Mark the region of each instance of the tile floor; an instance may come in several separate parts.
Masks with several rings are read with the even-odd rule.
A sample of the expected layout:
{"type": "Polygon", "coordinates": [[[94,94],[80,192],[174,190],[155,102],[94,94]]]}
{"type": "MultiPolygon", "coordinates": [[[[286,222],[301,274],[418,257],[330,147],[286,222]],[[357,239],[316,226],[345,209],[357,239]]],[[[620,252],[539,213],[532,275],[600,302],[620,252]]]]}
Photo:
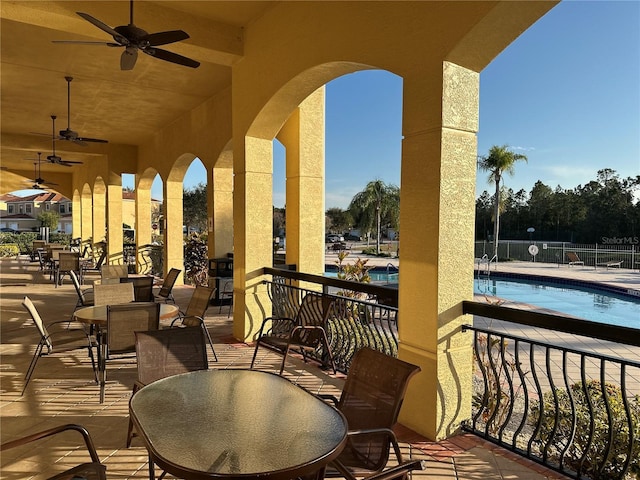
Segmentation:
{"type": "MultiPolygon", "coordinates": [[[[60,352],[41,359],[25,394],[21,396],[23,381],[37,338],[34,327],[20,303],[26,294],[33,300],[46,323],[56,320],[70,318],[77,298],[72,285],[67,282],[57,289],[39,272],[35,263],[2,259],[0,263],[0,333],[1,337],[0,402],[0,426],[2,443],[58,424],[77,423],[84,425],[92,436],[110,479],[148,479],[147,455],[140,439],[134,439],[131,449],[124,448],[128,421],[128,403],[136,372],[135,364],[128,361],[109,362],[105,403],[99,404],[99,389],[92,379],[91,364],[85,352],[60,352]]],[[[541,480],[545,478],[564,478],[558,474],[483,441],[472,435],[462,435],[437,443],[428,441],[400,425],[397,432],[407,455],[427,460],[427,469],[413,476],[432,479],[481,480],[504,479],[541,480]]],[[[57,438],[41,441],[33,446],[3,451],[0,458],[0,479],[43,479],[72,465],[86,461],[87,456],[72,432],[57,438]]],[[[221,312],[215,305],[209,309],[206,321],[214,342],[219,361],[210,365],[214,368],[248,368],[253,348],[231,337],[231,321],[227,319],[226,308],[221,312]]],[[[286,368],[285,375],[293,381],[314,392],[338,394],[343,380],[340,376],[333,376],[293,358],[286,368]]],[[[177,303],[185,308],[191,295],[191,287],[174,287],[177,303]]],[[[279,362],[279,356],[261,355],[259,368],[276,371],[279,362]]]]}

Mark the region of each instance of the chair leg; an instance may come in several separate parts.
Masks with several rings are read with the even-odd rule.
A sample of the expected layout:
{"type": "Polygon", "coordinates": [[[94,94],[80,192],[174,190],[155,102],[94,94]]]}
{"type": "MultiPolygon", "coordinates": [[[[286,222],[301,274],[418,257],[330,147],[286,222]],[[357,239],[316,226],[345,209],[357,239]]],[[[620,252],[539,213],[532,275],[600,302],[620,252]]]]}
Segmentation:
{"type": "Polygon", "coordinates": [[[25,376],[25,383],[22,390],[21,397],[25,392],[38,361],[40,357],[44,346],[41,341],[36,348],[36,350],[29,366],[27,372],[25,376]]]}
{"type": "Polygon", "coordinates": [[[202,328],[207,338],[214,356],[215,361],[217,362],[218,360],[214,347],[212,339],[208,331],[204,322],[202,319],[201,324],[202,328]]]}
{"type": "MultiPolygon", "coordinates": [[[[133,423],[131,418],[129,414],[129,420],[127,436],[126,443],[126,448],[130,448],[131,443],[132,439],[135,435],[133,431],[133,423]]],[[[132,398],[139,389],[138,383],[134,383],[133,389],[132,392],[132,398]]]]}
{"type": "Polygon", "coordinates": [[[254,364],[257,356],[259,345],[259,340],[260,339],[256,340],[256,345],[254,351],[254,352],[250,366],[250,369],[253,369],[254,364]]]}

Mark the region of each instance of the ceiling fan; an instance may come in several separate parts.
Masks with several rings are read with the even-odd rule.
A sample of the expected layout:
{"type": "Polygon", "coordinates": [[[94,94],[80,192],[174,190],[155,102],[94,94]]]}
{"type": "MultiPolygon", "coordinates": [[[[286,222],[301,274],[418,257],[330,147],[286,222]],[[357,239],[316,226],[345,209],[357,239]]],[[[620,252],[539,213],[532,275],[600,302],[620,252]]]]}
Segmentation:
{"type": "Polygon", "coordinates": [[[55,130],[55,121],[57,117],[54,115],[51,116],[53,126],[52,129],[52,155],[46,156],[47,160],[51,163],[70,167],[76,164],[81,164],[84,162],[76,161],[64,160],[60,157],[56,155],[55,144],[56,139],[55,130]]]}
{"type": "MultiPolygon", "coordinates": [[[[37,161],[34,161],[34,176],[33,183],[30,188],[36,190],[45,190],[42,185],[54,186],[58,184],[51,182],[46,182],[41,176],[40,166],[41,162],[41,152],[38,152],[38,157],[37,161]]],[[[26,183],[31,183],[32,181],[30,180],[26,183]]]]}
{"type": "Polygon", "coordinates": [[[76,12],[81,17],[112,36],[115,42],[67,41],[54,41],[54,43],[65,43],[106,45],[110,47],[126,47],[121,56],[120,64],[121,70],[132,70],[137,60],[138,49],[146,54],[157,58],[166,61],[193,68],[197,68],[201,63],[187,57],[155,47],[159,45],[164,45],[188,39],[189,35],[181,30],[164,31],[150,34],[133,24],[133,0],[130,0],[130,24],[112,28],[99,20],[86,13],[76,12]]]}
{"type": "Polygon", "coordinates": [[[70,84],[74,77],[65,76],[65,80],[67,81],[68,105],[68,124],[66,130],[60,130],[58,140],[66,140],[71,141],[77,144],[82,146],[86,146],[88,144],[85,142],[102,143],[108,143],[108,141],[100,139],[84,137],[80,137],[78,133],[70,129],[70,84]]]}

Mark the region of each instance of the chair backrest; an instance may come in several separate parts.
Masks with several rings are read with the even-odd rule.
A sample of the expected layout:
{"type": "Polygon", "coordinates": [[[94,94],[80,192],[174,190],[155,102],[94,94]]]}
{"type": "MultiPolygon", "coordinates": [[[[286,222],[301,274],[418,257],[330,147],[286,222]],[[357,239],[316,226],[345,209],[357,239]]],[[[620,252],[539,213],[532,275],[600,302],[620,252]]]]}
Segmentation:
{"type": "Polygon", "coordinates": [[[181,272],[181,270],[176,268],[171,268],[164,279],[161,287],[157,295],[164,298],[168,298],[171,294],[172,289],[177,279],[181,272]]]}
{"type": "Polygon", "coordinates": [[[95,268],[96,270],[100,270],[105,260],[106,260],[107,252],[106,250],[102,250],[97,262],[96,261],[95,268]]]}
{"type": "Polygon", "coordinates": [[[82,306],[86,306],[86,300],[84,294],[84,293],[81,288],[79,280],[75,272],[75,271],[72,270],[68,272],[70,276],[75,289],[79,299],[79,304],[82,306]]]}
{"type": "Polygon", "coordinates": [[[53,348],[53,346],[50,340],[46,327],[39,314],[36,308],[28,296],[25,296],[22,303],[24,307],[29,313],[41,337],[40,342],[44,341],[47,346],[49,351],[53,348]]]}
{"type": "Polygon", "coordinates": [[[154,302],[153,285],[154,277],[132,277],[130,278],[120,278],[120,283],[126,283],[128,282],[133,284],[134,294],[134,302],[154,302]]]}
{"type": "Polygon", "coordinates": [[[203,318],[207,309],[208,309],[211,299],[216,289],[215,286],[207,286],[198,285],[195,288],[189,303],[185,312],[186,317],[193,316],[203,318]]]}
{"type": "Polygon", "coordinates": [[[162,378],[192,371],[208,369],[205,335],[202,328],[198,326],[178,328],[150,331],[139,331],[135,333],[135,343],[138,371],[138,380],[141,384],[146,385],[162,378]]]}
{"type": "Polygon", "coordinates": [[[574,252],[566,252],[567,257],[570,262],[579,262],[581,261],[577,254],[574,252]]]}
{"type": "Polygon", "coordinates": [[[102,265],[101,270],[101,277],[104,281],[104,279],[111,279],[128,278],[128,265],[102,265]]]}
{"type": "Polygon", "coordinates": [[[94,303],[96,306],[103,305],[126,304],[134,301],[134,292],[132,283],[120,283],[116,284],[106,284],[94,285],[94,303]]]}
{"type": "Polygon", "coordinates": [[[59,252],[59,259],[58,270],[66,272],[75,271],[80,271],[80,261],[78,252],[63,252],[59,252]]]}
{"type": "Polygon", "coordinates": [[[158,330],[159,326],[159,320],[160,304],[148,302],[144,302],[121,305],[107,305],[107,348],[110,353],[123,353],[135,351],[135,332],[140,331],[145,331],[158,330]]]}
{"type": "Polygon", "coordinates": [[[272,304],[272,317],[277,318],[295,318],[300,307],[301,301],[300,299],[302,290],[292,288],[287,284],[285,279],[279,280],[275,280],[269,283],[268,293],[272,304]]]}
{"type": "MultiPolygon", "coordinates": [[[[420,371],[420,367],[387,355],[367,347],[361,349],[354,355],[337,408],[345,415],[350,430],[356,430],[378,428],[392,428],[396,422],[402,404],[409,380],[420,371]]],[[[339,457],[340,461],[350,466],[376,470],[384,468],[389,457],[389,440],[386,435],[374,434],[370,435],[359,435],[349,438],[349,442],[344,451],[345,458],[339,457]]]]}
{"type": "MultiPolygon", "coordinates": [[[[295,319],[295,325],[305,327],[320,327],[327,331],[327,320],[332,311],[335,299],[315,292],[307,292],[303,299],[295,319]]],[[[297,344],[315,348],[323,342],[323,335],[321,330],[316,329],[302,329],[292,332],[291,337],[291,342],[297,344]]]]}

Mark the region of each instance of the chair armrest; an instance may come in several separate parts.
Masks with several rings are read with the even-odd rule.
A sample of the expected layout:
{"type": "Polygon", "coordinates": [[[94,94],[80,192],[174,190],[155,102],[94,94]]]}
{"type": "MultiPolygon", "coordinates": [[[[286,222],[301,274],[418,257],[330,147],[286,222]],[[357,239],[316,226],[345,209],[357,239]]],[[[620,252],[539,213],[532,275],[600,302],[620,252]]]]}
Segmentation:
{"type": "Polygon", "coordinates": [[[322,400],[327,401],[333,403],[334,407],[338,405],[339,401],[338,398],[333,395],[325,394],[319,394],[316,396],[322,399],[322,400]]]}
{"type": "MultiPolygon", "coordinates": [[[[406,478],[406,476],[410,471],[417,470],[426,470],[426,461],[422,460],[410,460],[386,469],[381,472],[366,477],[366,480],[390,480],[398,478],[406,478]]],[[[347,468],[343,466],[340,462],[336,460],[331,463],[340,473],[344,475],[346,479],[355,480],[355,478],[347,468]]]]}
{"type": "Polygon", "coordinates": [[[101,463],[95,447],[88,431],[82,426],[74,424],[66,424],[26,436],[16,440],[4,443],[5,444],[0,445],[0,451],[2,451],[19,446],[69,430],[74,430],[80,433],[82,436],[92,461],[96,463],[101,463]]]}

